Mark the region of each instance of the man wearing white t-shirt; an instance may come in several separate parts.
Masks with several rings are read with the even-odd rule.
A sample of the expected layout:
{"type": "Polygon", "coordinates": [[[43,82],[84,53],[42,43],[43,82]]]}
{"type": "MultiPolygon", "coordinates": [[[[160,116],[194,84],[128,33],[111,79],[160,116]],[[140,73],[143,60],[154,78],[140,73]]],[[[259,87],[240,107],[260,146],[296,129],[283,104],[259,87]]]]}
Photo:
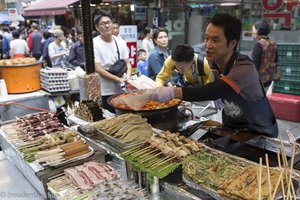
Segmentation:
{"type": "Polygon", "coordinates": [[[129,60],[129,53],[128,48],[125,41],[121,38],[117,36],[112,36],[112,15],[106,12],[102,11],[94,17],[94,21],[95,27],[100,34],[100,35],[94,38],[93,40],[95,63],[95,68],[96,72],[100,74],[101,91],[103,107],[111,112],[115,113],[115,109],[108,104],[107,101],[108,98],[113,95],[122,93],[120,83],[127,81],[131,75],[131,66],[129,60]],[[115,63],[118,59],[117,46],[118,46],[120,57],[120,59],[124,59],[127,65],[127,71],[121,78],[112,74],[107,71],[113,63],[115,63]]]}

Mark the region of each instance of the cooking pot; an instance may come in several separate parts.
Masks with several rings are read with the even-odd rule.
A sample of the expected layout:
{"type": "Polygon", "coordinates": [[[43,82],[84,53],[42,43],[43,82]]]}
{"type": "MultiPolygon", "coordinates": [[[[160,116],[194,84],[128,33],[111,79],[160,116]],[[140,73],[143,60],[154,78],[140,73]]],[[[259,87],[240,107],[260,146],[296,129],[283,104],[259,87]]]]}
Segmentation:
{"type": "Polygon", "coordinates": [[[0,78],[5,80],[5,81],[7,88],[7,92],[10,94],[26,93],[35,91],[40,90],[40,71],[42,64],[42,62],[34,62],[36,63],[26,64],[22,64],[4,65],[0,65],[0,78]]]}
{"type": "Polygon", "coordinates": [[[134,110],[121,108],[117,107],[112,103],[112,99],[119,96],[120,95],[112,95],[107,99],[107,103],[111,106],[115,108],[117,116],[118,115],[125,113],[130,113],[137,114],[147,119],[150,124],[155,128],[162,130],[168,130],[172,132],[176,132],[179,130],[177,116],[178,106],[180,103],[177,104],[167,108],[164,108],[152,110],[134,110]]]}

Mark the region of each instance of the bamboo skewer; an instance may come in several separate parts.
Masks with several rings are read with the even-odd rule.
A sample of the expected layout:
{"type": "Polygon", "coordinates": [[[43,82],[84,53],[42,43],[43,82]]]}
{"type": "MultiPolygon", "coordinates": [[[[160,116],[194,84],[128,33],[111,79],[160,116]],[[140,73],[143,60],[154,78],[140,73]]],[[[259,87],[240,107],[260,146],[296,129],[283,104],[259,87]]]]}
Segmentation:
{"type": "MultiPolygon", "coordinates": [[[[159,150],[157,149],[155,149],[151,151],[146,153],[143,155],[139,157],[141,159],[145,157],[148,158],[146,157],[151,156],[151,154],[159,150]]],[[[157,154],[157,153],[156,152],[156,154],[157,154]]]]}
{"type": "Polygon", "coordinates": [[[142,143],[138,145],[137,145],[134,147],[130,149],[123,152],[121,153],[124,155],[126,155],[131,152],[139,148],[145,144],[147,142],[143,142],[145,143],[142,143]]]}
{"type": "MultiPolygon", "coordinates": [[[[292,178],[293,165],[294,161],[295,147],[295,143],[292,143],[292,153],[291,164],[289,173],[288,182],[288,191],[287,195],[289,198],[290,192],[290,188],[292,187],[293,187],[292,178]]],[[[295,194],[295,193],[294,189],[292,188],[292,192],[294,197],[296,197],[295,194]]]]}
{"type": "Polygon", "coordinates": [[[170,164],[166,166],[157,172],[159,173],[164,170],[172,166],[173,165],[175,164],[173,163],[170,164]]]}
{"type": "Polygon", "coordinates": [[[268,194],[269,198],[269,199],[273,200],[271,199],[272,195],[272,188],[270,174],[269,163],[268,158],[268,154],[265,154],[266,163],[267,169],[267,174],[268,186],[269,196],[268,194]]]}
{"type": "Polygon", "coordinates": [[[162,161],[159,159],[157,160],[153,160],[149,162],[151,163],[148,163],[145,167],[147,168],[156,163],[162,161]]]}
{"type": "MultiPolygon", "coordinates": [[[[280,179],[281,184],[283,199],[284,200],[285,198],[285,190],[284,185],[283,178],[280,179]]],[[[277,150],[277,156],[279,168],[282,168],[281,164],[280,153],[278,147],[277,150]]],[[[285,171],[284,167],[283,170],[284,171],[285,171]]]]}
{"type": "Polygon", "coordinates": [[[259,161],[259,170],[258,185],[258,200],[261,200],[261,189],[262,175],[262,158],[260,158],[259,161]]]}
{"type": "Polygon", "coordinates": [[[174,157],[171,157],[168,159],[160,163],[157,163],[153,166],[150,167],[153,169],[154,169],[166,163],[175,158],[176,158],[176,156],[172,156],[174,157]]]}
{"type": "MultiPolygon", "coordinates": [[[[279,176],[278,180],[275,186],[273,194],[271,198],[271,200],[275,199],[275,196],[280,183],[282,181],[282,177],[284,170],[285,169],[282,169],[279,176]]],[[[285,195],[283,195],[283,200],[285,197],[285,195]]],[[[283,190],[284,192],[284,189],[283,190]]]]}
{"type": "Polygon", "coordinates": [[[147,162],[147,161],[152,159],[153,158],[158,156],[162,154],[162,152],[161,152],[157,154],[155,154],[147,158],[141,162],[140,161],[141,164],[147,162]]]}
{"type": "Polygon", "coordinates": [[[152,166],[156,165],[158,163],[162,162],[167,159],[171,157],[168,156],[162,159],[158,159],[160,160],[153,162],[155,163],[150,164],[150,163],[145,167],[150,167],[150,165],[152,169],[152,166]]]}
{"type": "Polygon", "coordinates": [[[285,150],[283,142],[281,138],[281,136],[279,136],[282,150],[282,153],[283,165],[286,170],[286,179],[288,187],[287,193],[287,197],[285,198],[289,199],[290,198],[288,194],[290,194],[290,189],[291,189],[293,194],[295,194],[295,192],[293,184],[289,185],[289,174],[293,172],[291,171],[289,171],[288,164],[285,152],[285,150]]]}
{"type": "Polygon", "coordinates": [[[135,157],[142,154],[147,152],[147,151],[151,150],[151,146],[149,146],[143,149],[141,149],[131,154],[132,157],[135,157]]]}

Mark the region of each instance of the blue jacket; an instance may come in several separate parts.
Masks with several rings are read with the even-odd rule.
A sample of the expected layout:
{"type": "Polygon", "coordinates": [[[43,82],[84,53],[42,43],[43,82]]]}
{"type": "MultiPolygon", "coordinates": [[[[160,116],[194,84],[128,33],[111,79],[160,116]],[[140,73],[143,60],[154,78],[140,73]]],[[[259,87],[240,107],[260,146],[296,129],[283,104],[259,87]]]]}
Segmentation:
{"type": "Polygon", "coordinates": [[[160,71],[163,65],[165,60],[168,55],[165,56],[162,50],[157,46],[150,52],[150,54],[148,58],[148,77],[149,77],[154,80],[155,80],[157,75],[160,71]]]}

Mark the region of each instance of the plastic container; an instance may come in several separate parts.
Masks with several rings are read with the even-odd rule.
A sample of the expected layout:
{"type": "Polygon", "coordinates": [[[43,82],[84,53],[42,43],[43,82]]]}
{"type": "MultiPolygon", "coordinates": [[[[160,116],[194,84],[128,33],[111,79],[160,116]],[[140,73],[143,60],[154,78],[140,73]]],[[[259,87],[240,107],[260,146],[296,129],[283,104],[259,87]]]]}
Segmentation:
{"type": "Polygon", "coordinates": [[[274,87],[273,91],[276,93],[282,93],[296,95],[300,95],[300,80],[290,80],[282,79],[279,81],[274,83],[274,87]]]}
{"type": "Polygon", "coordinates": [[[274,93],[270,95],[269,94],[268,98],[271,105],[276,118],[296,122],[300,122],[300,96],[291,95],[276,93],[274,93]]]}
{"type": "Polygon", "coordinates": [[[9,94],[26,93],[34,91],[40,90],[41,86],[40,85],[40,71],[42,63],[38,62],[34,64],[15,65],[11,66],[5,65],[0,66],[0,78],[5,80],[7,88],[7,91],[9,94]]]}

